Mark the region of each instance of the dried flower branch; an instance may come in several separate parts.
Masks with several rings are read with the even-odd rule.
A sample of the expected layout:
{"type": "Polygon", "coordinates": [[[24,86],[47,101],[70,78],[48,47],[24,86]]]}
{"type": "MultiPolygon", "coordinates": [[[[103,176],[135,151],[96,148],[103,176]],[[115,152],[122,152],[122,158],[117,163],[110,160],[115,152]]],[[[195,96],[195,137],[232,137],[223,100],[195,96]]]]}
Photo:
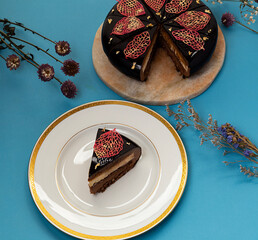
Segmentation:
{"type": "MultiPolygon", "coordinates": [[[[4,19],[0,19],[0,22],[4,23],[4,31],[6,27],[7,28],[10,29],[14,34],[15,28],[9,26],[14,25],[20,27],[24,29],[24,31],[29,31],[33,34],[35,34],[52,43],[56,44],[57,43],[48,38],[40,34],[33,30],[26,27],[21,23],[17,22],[12,22],[5,18],[4,19]]],[[[12,34],[10,35],[15,35],[13,34],[12,34]]]]}
{"type": "Polygon", "coordinates": [[[256,22],[256,20],[255,18],[258,14],[258,1],[256,0],[206,0],[206,2],[212,2],[210,3],[214,4],[218,3],[221,4],[225,1],[236,2],[234,3],[239,3],[239,7],[241,16],[243,20],[247,23],[247,25],[244,24],[238,20],[236,20],[234,16],[230,13],[226,13],[222,15],[222,19],[221,20],[224,25],[228,27],[231,26],[234,22],[239,24],[248,29],[256,33],[258,33],[258,31],[255,30],[247,26],[248,25],[250,25],[256,22]]]}
{"type": "Polygon", "coordinates": [[[176,112],[173,111],[167,106],[166,110],[169,116],[173,116],[177,122],[176,129],[179,131],[185,127],[192,126],[201,133],[200,137],[201,141],[200,143],[201,145],[205,142],[210,142],[219,149],[224,149],[224,155],[231,153],[236,153],[240,155],[246,159],[244,160],[230,162],[226,161],[222,162],[227,165],[246,162],[248,164],[253,164],[250,167],[239,165],[241,173],[242,172],[250,177],[258,177],[258,173],[257,169],[258,165],[258,148],[245,136],[239,133],[232,125],[228,123],[218,126],[217,121],[213,119],[210,113],[207,123],[202,121],[189,100],[187,100],[185,105],[185,101],[180,103],[176,112]]]}
{"type": "Polygon", "coordinates": [[[39,51],[42,51],[43,52],[58,62],[63,64],[63,62],[56,58],[52,55],[49,53],[48,52],[49,49],[45,50],[29,42],[19,38],[11,36],[10,38],[13,39],[20,41],[34,47],[35,48],[39,51]]]}
{"type": "Polygon", "coordinates": [[[0,56],[6,63],[7,68],[11,70],[15,70],[19,67],[21,62],[20,60],[24,60],[34,66],[37,70],[38,75],[41,80],[45,82],[54,79],[60,83],[61,87],[60,89],[64,96],[71,98],[75,97],[77,93],[77,89],[73,82],[70,81],[70,80],[63,82],[55,76],[55,72],[53,67],[48,64],[40,64],[34,60],[34,55],[30,53],[26,53],[23,49],[25,46],[20,44],[19,46],[15,41],[18,41],[31,46],[44,53],[56,61],[62,64],[61,68],[66,75],[72,76],[76,75],[79,71],[79,64],[73,60],[67,60],[63,62],[48,52],[49,49],[45,50],[42,48],[30,42],[24,40],[15,36],[16,34],[14,25],[22,28],[26,31],[28,31],[39,36],[48,41],[55,44],[55,50],[58,55],[63,56],[68,55],[71,51],[70,45],[67,41],[62,41],[56,42],[38,33],[33,30],[26,27],[21,23],[16,22],[12,22],[7,19],[0,19],[0,23],[3,22],[3,30],[0,29],[0,50],[8,49],[15,53],[5,58],[2,54],[0,56]]]}

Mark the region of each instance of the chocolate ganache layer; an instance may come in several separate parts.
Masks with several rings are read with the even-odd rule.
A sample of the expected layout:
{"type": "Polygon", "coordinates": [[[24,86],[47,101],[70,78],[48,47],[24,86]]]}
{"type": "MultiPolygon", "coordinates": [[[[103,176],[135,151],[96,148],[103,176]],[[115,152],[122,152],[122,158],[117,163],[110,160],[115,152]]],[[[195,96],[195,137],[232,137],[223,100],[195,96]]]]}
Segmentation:
{"type": "Polygon", "coordinates": [[[151,63],[151,60],[157,47],[165,47],[176,66],[177,70],[181,72],[183,76],[188,77],[198,70],[201,66],[209,60],[216,46],[218,32],[216,20],[211,11],[206,5],[199,0],[120,0],[111,10],[108,14],[104,22],[102,32],[102,43],[104,51],[112,64],[123,73],[132,78],[143,81],[147,79],[151,63]]]}

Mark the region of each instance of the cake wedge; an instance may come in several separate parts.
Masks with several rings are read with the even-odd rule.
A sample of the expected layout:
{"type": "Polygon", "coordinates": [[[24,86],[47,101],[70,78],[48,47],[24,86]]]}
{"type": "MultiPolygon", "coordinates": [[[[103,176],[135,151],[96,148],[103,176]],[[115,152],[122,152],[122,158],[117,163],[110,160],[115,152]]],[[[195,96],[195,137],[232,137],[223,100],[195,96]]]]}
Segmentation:
{"type": "Polygon", "coordinates": [[[91,162],[88,179],[90,192],[94,194],[105,191],[107,187],[114,183],[123,176],[135,166],[141,156],[141,148],[135,143],[131,140],[117,132],[116,129],[110,130],[102,129],[98,129],[91,162]]]}

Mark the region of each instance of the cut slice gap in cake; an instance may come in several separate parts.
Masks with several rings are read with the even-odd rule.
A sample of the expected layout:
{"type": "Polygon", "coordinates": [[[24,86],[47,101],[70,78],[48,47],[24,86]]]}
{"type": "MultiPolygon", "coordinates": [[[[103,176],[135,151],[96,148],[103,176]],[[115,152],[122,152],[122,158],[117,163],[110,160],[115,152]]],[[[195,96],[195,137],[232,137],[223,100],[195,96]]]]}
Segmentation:
{"type": "Polygon", "coordinates": [[[159,46],[163,46],[166,50],[168,54],[171,58],[176,67],[177,71],[181,73],[184,77],[189,77],[190,75],[190,69],[189,64],[187,60],[178,48],[174,43],[169,35],[161,25],[156,31],[151,44],[147,52],[143,62],[140,74],[140,77],[141,81],[146,81],[147,77],[148,77],[152,61],[153,58],[156,52],[157,47],[159,46]]]}
{"type": "Polygon", "coordinates": [[[167,51],[168,55],[170,56],[176,67],[179,72],[185,77],[189,77],[190,75],[190,70],[188,62],[183,55],[176,45],[174,43],[169,35],[162,26],[160,32],[160,40],[167,51]]]}

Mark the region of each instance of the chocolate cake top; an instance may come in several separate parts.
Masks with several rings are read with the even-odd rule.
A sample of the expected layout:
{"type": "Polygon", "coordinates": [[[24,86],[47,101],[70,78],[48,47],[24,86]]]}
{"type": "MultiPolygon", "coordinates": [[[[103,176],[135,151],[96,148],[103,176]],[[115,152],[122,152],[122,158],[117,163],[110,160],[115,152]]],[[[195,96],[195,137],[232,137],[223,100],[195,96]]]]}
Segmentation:
{"type": "Polygon", "coordinates": [[[139,79],[143,61],[147,54],[156,33],[162,28],[167,32],[173,42],[178,48],[187,60],[192,73],[196,71],[203,64],[209,59],[216,45],[217,37],[217,22],[210,9],[203,3],[199,0],[120,0],[111,10],[105,20],[102,31],[102,40],[103,48],[111,63],[121,71],[127,75],[134,78],[139,79]]]}

